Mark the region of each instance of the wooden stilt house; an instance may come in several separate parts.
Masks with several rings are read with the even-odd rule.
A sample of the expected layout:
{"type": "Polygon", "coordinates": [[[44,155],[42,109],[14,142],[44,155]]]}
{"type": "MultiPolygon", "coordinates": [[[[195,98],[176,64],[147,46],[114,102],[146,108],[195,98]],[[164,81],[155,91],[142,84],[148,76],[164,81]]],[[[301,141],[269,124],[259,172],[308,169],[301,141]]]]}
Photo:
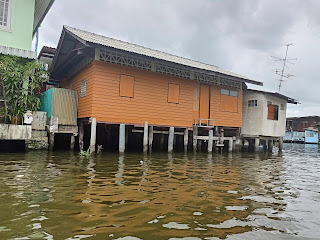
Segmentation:
{"type": "MultiPolygon", "coordinates": [[[[174,134],[185,135],[185,146],[188,141],[188,130],[192,131],[193,127],[202,127],[193,138],[195,147],[197,137],[204,130],[213,130],[214,140],[216,136],[234,137],[242,126],[242,86],[246,83],[262,85],[262,83],[217,67],[133,44],[113,39],[70,27],[64,26],[51,68],[51,77],[55,80],[60,80],[62,87],[78,91],[78,121],[82,124],[90,123],[95,118],[98,124],[123,124],[135,127],[143,127],[147,121],[149,128],[149,145],[150,143],[150,133],[169,133],[165,128],[174,127],[174,134]],[[152,132],[149,127],[154,128],[152,132]]],[[[206,140],[206,138],[199,136],[197,140],[206,140]]],[[[145,132],[146,128],[143,130],[135,129],[131,130],[145,132]]]]}

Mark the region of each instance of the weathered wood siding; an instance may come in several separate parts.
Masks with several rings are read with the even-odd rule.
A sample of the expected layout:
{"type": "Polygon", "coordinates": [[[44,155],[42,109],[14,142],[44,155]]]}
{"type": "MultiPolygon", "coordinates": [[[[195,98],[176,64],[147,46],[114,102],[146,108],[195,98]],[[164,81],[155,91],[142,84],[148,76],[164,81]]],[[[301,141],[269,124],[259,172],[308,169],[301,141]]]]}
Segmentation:
{"type": "Polygon", "coordinates": [[[92,117],[98,118],[96,121],[121,123],[142,124],[147,120],[149,124],[156,125],[181,126],[190,127],[192,126],[193,91],[194,83],[193,81],[145,71],[128,67],[96,61],[95,61],[92,68],[94,72],[94,93],[92,101],[92,117]],[[125,75],[134,77],[134,97],[120,97],[120,75],[125,75]],[[179,92],[178,103],[168,103],[168,89],[170,83],[179,85],[179,92]]]}
{"type": "MultiPolygon", "coordinates": [[[[242,90],[238,88],[238,101],[237,112],[223,111],[221,109],[221,88],[236,90],[236,89],[227,88],[225,87],[221,87],[216,85],[212,85],[211,90],[210,114],[210,118],[215,120],[215,125],[217,126],[234,127],[242,127],[242,90]]],[[[234,97],[230,97],[231,101],[230,104],[234,104],[234,97]]]]}
{"type": "Polygon", "coordinates": [[[66,85],[62,87],[66,87],[70,89],[76,90],[78,95],[78,118],[92,117],[92,113],[93,93],[94,78],[95,74],[94,72],[93,63],[92,63],[84,69],[79,73],[70,81],[66,81],[66,85]],[[81,84],[82,80],[86,80],[86,95],[85,97],[81,97],[81,84]]]}

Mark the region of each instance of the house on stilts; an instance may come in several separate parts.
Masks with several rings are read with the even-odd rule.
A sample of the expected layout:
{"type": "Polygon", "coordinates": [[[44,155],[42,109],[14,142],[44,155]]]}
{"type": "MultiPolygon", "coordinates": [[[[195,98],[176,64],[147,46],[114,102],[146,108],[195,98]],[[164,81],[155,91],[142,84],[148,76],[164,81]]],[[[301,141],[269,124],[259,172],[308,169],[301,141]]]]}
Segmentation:
{"type": "Polygon", "coordinates": [[[166,149],[170,152],[175,148],[185,149],[189,147],[195,150],[205,149],[211,152],[214,147],[228,147],[230,151],[240,144],[241,129],[243,125],[243,89],[247,83],[263,86],[262,83],[217,67],[166,53],[66,26],[64,26],[50,70],[52,81],[60,81],[60,87],[77,91],[78,97],[78,112],[79,144],[85,148],[90,146],[91,152],[95,151],[97,145],[102,145],[104,149],[115,148],[122,152],[131,147],[135,149],[140,148],[146,152],[148,148],[157,147],[161,150],[166,149]]]}
{"type": "Polygon", "coordinates": [[[279,144],[279,149],[282,149],[283,137],[285,137],[286,125],[286,117],[287,103],[294,104],[298,104],[298,101],[278,93],[248,89],[243,89],[243,124],[241,132],[242,139],[249,141],[249,146],[257,152],[261,146],[265,150],[267,149],[272,152],[273,145],[276,140],[279,144]]]}

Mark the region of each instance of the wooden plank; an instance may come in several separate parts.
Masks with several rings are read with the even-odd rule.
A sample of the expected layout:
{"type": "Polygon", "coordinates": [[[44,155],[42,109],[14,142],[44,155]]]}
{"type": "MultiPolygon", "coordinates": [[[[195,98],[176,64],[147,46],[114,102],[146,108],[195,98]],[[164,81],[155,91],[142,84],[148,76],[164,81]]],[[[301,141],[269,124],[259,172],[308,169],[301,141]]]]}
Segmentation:
{"type": "Polygon", "coordinates": [[[171,103],[177,103],[178,105],[179,101],[180,87],[178,84],[174,84],[170,83],[168,85],[168,102],[171,103]]]}

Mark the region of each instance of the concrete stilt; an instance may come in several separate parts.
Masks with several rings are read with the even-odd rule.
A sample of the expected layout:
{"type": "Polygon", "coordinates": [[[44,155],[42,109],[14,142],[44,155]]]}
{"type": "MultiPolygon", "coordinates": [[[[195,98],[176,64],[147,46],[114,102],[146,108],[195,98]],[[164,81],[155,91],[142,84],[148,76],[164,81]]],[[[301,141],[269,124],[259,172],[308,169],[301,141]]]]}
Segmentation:
{"type": "Polygon", "coordinates": [[[173,147],[174,143],[173,145],[174,139],[174,127],[170,127],[169,130],[168,145],[168,152],[171,153],[172,153],[173,149],[174,145],[173,147]]]}
{"type": "Polygon", "coordinates": [[[96,118],[93,118],[91,124],[91,130],[90,145],[90,152],[92,155],[95,151],[96,139],[96,126],[97,128],[96,118]]]}
{"type": "Polygon", "coordinates": [[[231,152],[232,152],[233,148],[233,139],[230,139],[229,142],[228,147],[228,151],[231,152]]]}
{"type": "Polygon", "coordinates": [[[213,130],[209,130],[208,137],[209,137],[208,144],[208,152],[211,153],[213,148],[213,130]]]}
{"type": "Polygon", "coordinates": [[[54,148],[54,139],[55,133],[54,132],[50,132],[49,137],[49,149],[51,152],[54,148]]]}
{"type": "Polygon", "coordinates": [[[124,153],[125,151],[125,137],[126,139],[125,133],[126,129],[125,131],[125,124],[120,124],[119,131],[119,151],[120,153],[124,153]]]}
{"type": "Polygon", "coordinates": [[[83,146],[84,144],[83,140],[84,136],[84,127],[83,122],[80,122],[79,127],[79,149],[82,150],[83,150],[83,146]]]}
{"type": "Polygon", "coordinates": [[[259,151],[260,139],[259,138],[255,138],[254,141],[254,151],[257,152],[259,151]]]}
{"type": "Polygon", "coordinates": [[[279,139],[279,151],[282,151],[283,147],[283,139],[281,136],[279,139]]]}
{"type": "Polygon", "coordinates": [[[272,152],[273,146],[273,140],[268,140],[268,151],[271,152],[272,152]]]}
{"type": "Polygon", "coordinates": [[[143,152],[147,152],[148,148],[148,122],[145,122],[144,127],[143,143],[143,152]]]}
{"type": "Polygon", "coordinates": [[[70,150],[72,150],[73,152],[75,145],[75,137],[72,133],[70,143],[70,150]]]}
{"type": "Polygon", "coordinates": [[[197,152],[197,140],[198,132],[198,128],[195,124],[193,127],[193,151],[196,152],[197,152]]]}
{"type": "Polygon", "coordinates": [[[153,137],[153,126],[150,126],[149,129],[149,151],[151,152],[152,151],[153,137]]]}
{"type": "Polygon", "coordinates": [[[188,128],[186,128],[184,132],[184,151],[187,152],[188,144],[188,128]]]}

